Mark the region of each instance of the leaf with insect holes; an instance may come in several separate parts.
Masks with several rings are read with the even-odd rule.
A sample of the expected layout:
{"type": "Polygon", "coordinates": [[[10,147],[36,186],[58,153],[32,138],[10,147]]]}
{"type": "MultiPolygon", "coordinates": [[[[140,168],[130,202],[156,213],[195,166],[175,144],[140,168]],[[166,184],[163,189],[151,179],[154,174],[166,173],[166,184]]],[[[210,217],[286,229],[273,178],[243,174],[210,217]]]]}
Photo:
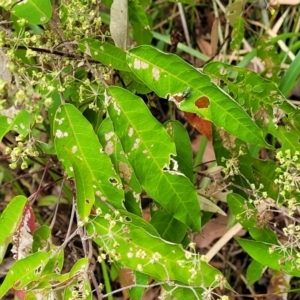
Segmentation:
{"type": "Polygon", "coordinates": [[[263,78],[258,74],[249,70],[220,62],[213,62],[208,64],[204,68],[204,72],[209,75],[212,79],[221,83],[221,87],[227,90],[232,96],[243,108],[259,126],[265,135],[270,134],[278,139],[282,146],[283,151],[290,149],[292,154],[300,150],[298,140],[300,129],[300,125],[299,110],[293,104],[286,100],[275,84],[273,82],[263,78]]]}
{"type": "Polygon", "coordinates": [[[69,177],[75,177],[75,181],[77,190],[77,201],[80,217],[83,219],[88,216],[94,203],[96,198],[101,201],[107,201],[116,208],[123,208],[124,195],[121,180],[119,176],[115,171],[109,157],[105,154],[96,134],[91,125],[80,112],[72,104],[66,104],[57,109],[55,116],[53,130],[55,138],[54,142],[58,157],[62,162],[69,177]]]}
{"type": "Polygon", "coordinates": [[[139,182],[145,190],[154,200],[158,202],[175,218],[193,229],[198,231],[200,227],[200,209],[195,188],[192,183],[184,174],[179,171],[176,159],[176,150],[175,145],[162,124],[153,117],[145,103],[138,97],[126,90],[112,85],[109,89],[111,97],[108,109],[109,115],[114,125],[115,131],[121,142],[124,150],[139,182]]]}
{"type": "MultiPolygon", "coordinates": [[[[208,140],[211,140],[212,136],[212,127],[211,122],[206,120],[202,118],[197,114],[196,113],[184,112],[184,116],[190,124],[192,126],[200,133],[204,135],[208,140]]],[[[195,101],[195,106],[198,108],[206,108],[209,106],[209,102],[207,98],[205,97],[201,97],[195,101]]],[[[174,96],[174,98],[177,103],[181,103],[184,99],[190,96],[190,89],[188,88],[183,94],[182,96],[174,96]]]]}
{"type": "Polygon", "coordinates": [[[149,275],[158,281],[164,281],[168,278],[168,281],[180,281],[185,285],[190,285],[202,287],[205,286],[211,286],[215,280],[215,276],[220,275],[220,272],[201,259],[199,255],[188,252],[179,244],[170,243],[160,238],[151,225],[140,217],[134,215],[120,209],[118,216],[114,217],[113,211],[109,215],[113,218],[109,220],[105,215],[94,218],[87,226],[87,230],[90,236],[97,236],[94,241],[114,260],[119,257],[123,258],[118,263],[125,267],[142,272],[149,275]],[[111,248],[113,244],[119,245],[118,252],[111,248]],[[191,277],[191,269],[195,271],[191,277]],[[113,220],[115,226],[110,226],[113,220]]]}
{"type": "Polygon", "coordinates": [[[45,252],[40,251],[30,255],[25,258],[18,261],[11,267],[6,276],[3,282],[0,287],[0,298],[2,298],[7,291],[12,288],[16,290],[20,290],[27,286],[30,283],[39,279],[49,259],[49,255],[45,252]]]}
{"type": "Polygon", "coordinates": [[[74,291],[76,291],[77,295],[77,299],[79,299],[79,294],[81,299],[91,300],[93,299],[93,295],[91,291],[90,281],[88,276],[89,262],[88,258],[81,258],[74,264],[69,274],[69,279],[70,283],[67,284],[65,290],[64,295],[64,299],[74,299],[74,291]]]}
{"type": "Polygon", "coordinates": [[[168,133],[174,142],[175,143],[177,156],[176,159],[179,166],[179,170],[183,173],[193,182],[193,153],[190,141],[189,135],[186,129],[179,121],[170,120],[166,122],[165,121],[164,126],[168,133]]]}
{"type": "Polygon", "coordinates": [[[141,209],[140,196],[142,189],[140,185],[125,153],[118,137],[114,131],[113,123],[109,117],[103,120],[98,130],[98,136],[101,143],[103,145],[104,151],[110,158],[123,183],[125,198],[125,206],[127,210],[138,215],[142,215],[141,209]]]}
{"type": "Polygon", "coordinates": [[[130,50],[127,55],[127,63],[136,76],[145,83],[162,98],[166,98],[175,102],[179,109],[186,112],[195,113],[209,121],[213,122],[217,127],[222,128],[238,138],[249,143],[268,148],[273,148],[265,142],[262,131],[260,129],[237,102],[215,85],[210,78],[197,70],[185,62],[177,56],[172,54],[165,54],[158,50],[150,46],[140,46],[130,50]],[[187,88],[191,88],[191,94],[178,104],[175,99],[176,96],[182,97],[187,88]],[[209,103],[208,107],[204,108],[198,108],[195,103],[199,98],[209,103]]]}
{"type": "Polygon", "coordinates": [[[233,25],[233,28],[231,36],[232,39],[230,45],[231,50],[239,50],[241,46],[243,38],[244,38],[244,21],[243,17],[238,17],[235,21],[233,25]]]}

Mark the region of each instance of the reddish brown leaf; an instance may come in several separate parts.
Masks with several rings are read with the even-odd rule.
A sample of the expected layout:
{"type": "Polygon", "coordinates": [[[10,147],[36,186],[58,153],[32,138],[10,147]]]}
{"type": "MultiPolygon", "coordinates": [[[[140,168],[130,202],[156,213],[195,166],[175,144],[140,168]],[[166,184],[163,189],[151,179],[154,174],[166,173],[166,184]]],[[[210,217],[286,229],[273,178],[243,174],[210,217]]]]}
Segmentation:
{"type": "Polygon", "coordinates": [[[184,115],[187,120],[198,132],[202,134],[209,140],[211,140],[212,136],[212,129],[211,122],[207,120],[202,119],[201,117],[194,113],[192,113],[184,112],[184,115]]]}
{"type": "MultiPolygon", "coordinates": [[[[212,140],[212,129],[211,122],[203,119],[198,115],[196,113],[184,112],[184,115],[187,120],[197,131],[205,136],[208,140],[212,140]]],[[[206,96],[202,96],[195,101],[195,106],[198,108],[207,108],[210,104],[209,100],[206,96]]],[[[188,90],[181,95],[177,95],[173,98],[179,103],[182,102],[185,98],[189,97],[190,91],[188,90]]]]}
{"type": "Polygon", "coordinates": [[[33,233],[35,231],[36,227],[35,220],[35,216],[31,205],[29,204],[27,204],[23,212],[23,218],[21,223],[19,227],[19,229],[24,226],[28,228],[30,231],[30,233],[33,233]]]}

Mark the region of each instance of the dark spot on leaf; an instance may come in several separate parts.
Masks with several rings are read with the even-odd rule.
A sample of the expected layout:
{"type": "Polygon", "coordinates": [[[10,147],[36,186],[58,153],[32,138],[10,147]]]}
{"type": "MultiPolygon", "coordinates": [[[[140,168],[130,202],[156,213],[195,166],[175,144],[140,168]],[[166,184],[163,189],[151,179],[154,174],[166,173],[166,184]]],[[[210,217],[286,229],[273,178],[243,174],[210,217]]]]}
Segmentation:
{"type": "Polygon", "coordinates": [[[126,216],[125,218],[125,222],[131,222],[132,220],[130,217],[126,216]]]}
{"type": "Polygon", "coordinates": [[[203,97],[198,98],[195,102],[196,107],[199,108],[207,108],[209,106],[210,102],[208,98],[205,96],[201,96],[203,97]]]}
{"type": "Polygon", "coordinates": [[[84,201],[88,204],[90,204],[90,203],[89,199],[87,199],[84,201]]]}
{"type": "Polygon", "coordinates": [[[34,273],[37,274],[41,273],[42,269],[42,266],[40,266],[34,270],[34,273]]]}
{"type": "Polygon", "coordinates": [[[21,281],[17,281],[14,285],[16,287],[18,287],[21,283],[21,281]]]}
{"type": "Polygon", "coordinates": [[[114,185],[118,183],[117,179],[110,177],[109,180],[110,183],[114,185]]]}

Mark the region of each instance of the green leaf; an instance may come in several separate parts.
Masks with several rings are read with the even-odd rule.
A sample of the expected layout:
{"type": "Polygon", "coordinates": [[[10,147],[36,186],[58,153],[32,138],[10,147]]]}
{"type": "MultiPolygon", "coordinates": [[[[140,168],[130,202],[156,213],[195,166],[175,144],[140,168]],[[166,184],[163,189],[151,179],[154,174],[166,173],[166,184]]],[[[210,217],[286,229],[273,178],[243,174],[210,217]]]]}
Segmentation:
{"type": "MultiPolygon", "coordinates": [[[[296,151],[300,151],[299,136],[300,138],[300,131],[292,127],[288,128],[284,126],[280,126],[276,131],[278,139],[282,146],[281,149],[282,152],[291,151],[289,152],[295,155],[296,151]]],[[[298,112],[298,117],[299,119],[300,115],[298,112]]]]}
{"type": "Polygon", "coordinates": [[[23,18],[32,24],[43,24],[47,23],[52,16],[52,8],[51,1],[49,0],[23,0],[18,2],[15,6],[14,4],[12,11],[11,9],[11,13],[19,17],[19,18],[23,18]]]}
{"type": "Polygon", "coordinates": [[[282,245],[270,244],[265,242],[259,241],[248,240],[239,238],[235,238],[239,244],[250,256],[261,264],[275,270],[281,270],[293,276],[300,277],[300,271],[297,266],[298,266],[298,261],[297,252],[294,250],[286,247],[282,245]]]}
{"type": "Polygon", "coordinates": [[[228,20],[231,26],[234,26],[236,20],[241,17],[242,14],[244,9],[245,1],[243,0],[237,0],[227,5],[226,10],[226,17],[228,20]]]}
{"type": "Polygon", "coordinates": [[[181,243],[185,236],[187,231],[187,226],[171,216],[168,212],[161,207],[159,207],[155,209],[157,210],[153,210],[151,216],[150,224],[155,228],[161,237],[165,240],[175,243],[181,243]]]}
{"type": "Polygon", "coordinates": [[[235,21],[233,25],[233,30],[231,36],[232,39],[230,45],[231,50],[239,50],[241,46],[243,38],[244,38],[244,21],[243,17],[238,17],[235,21]]]}
{"type": "Polygon", "coordinates": [[[64,248],[60,248],[59,251],[55,251],[60,247],[54,245],[52,242],[51,230],[49,226],[45,225],[42,225],[42,226],[38,228],[34,231],[33,238],[32,252],[45,251],[52,251],[52,254],[45,268],[44,269],[43,274],[51,273],[55,272],[57,273],[61,272],[63,266],[64,260],[64,248]]]}
{"type": "Polygon", "coordinates": [[[277,45],[268,37],[262,36],[257,39],[256,45],[257,55],[264,63],[265,70],[260,74],[260,75],[273,81],[274,83],[279,84],[281,81],[281,68],[282,58],[279,54],[277,50],[277,45]]]}
{"type": "Polygon", "coordinates": [[[240,105],[254,117],[259,120],[262,119],[261,114],[265,117],[264,122],[261,126],[267,128],[268,124],[274,124],[278,118],[278,110],[281,110],[290,116],[293,116],[298,113],[297,108],[287,101],[278,89],[274,83],[261,77],[259,74],[240,67],[233,66],[220,62],[212,62],[204,66],[204,72],[210,76],[213,79],[223,82],[227,90],[240,105]]]}
{"type": "Polygon", "coordinates": [[[164,123],[164,126],[175,144],[176,148],[177,156],[176,158],[179,166],[179,170],[187,177],[192,181],[193,179],[193,153],[189,136],[184,126],[178,121],[173,121],[171,120],[164,123]]]}
{"type": "Polygon", "coordinates": [[[95,197],[101,201],[107,201],[116,208],[123,208],[123,201],[124,197],[121,180],[115,171],[109,157],[104,153],[101,145],[91,125],[73,105],[67,104],[58,109],[55,116],[53,131],[55,138],[54,142],[58,157],[63,163],[65,169],[69,176],[75,176],[75,180],[78,194],[77,197],[79,213],[82,219],[88,216],[95,201],[95,197]]]}
{"type": "Polygon", "coordinates": [[[83,52],[89,55],[94,59],[100,62],[106,66],[110,66],[115,69],[123,71],[130,71],[126,62],[126,52],[119,48],[111,44],[106,42],[102,42],[96,39],[82,39],[79,43],[78,48],[83,52]]]}
{"type": "Polygon", "coordinates": [[[138,2],[140,1],[129,1],[128,6],[129,19],[132,26],[132,30],[133,30],[132,34],[134,39],[137,43],[139,45],[146,44],[150,44],[152,37],[151,29],[145,8],[138,2]]]}
{"type": "Polygon", "coordinates": [[[71,270],[69,274],[69,279],[73,281],[67,285],[66,286],[63,300],[64,299],[81,299],[92,300],[93,298],[90,285],[90,281],[88,275],[89,262],[88,258],[80,258],[74,265],[71,270]]]}
{"type": "Polygon", "coordinates": [[[0,287],[0,298],[2,298],[7,291],[12,288],[16,290],[20,290],[27,286],[30,283],[39,279],[42,273],[42,272],[48,261],[49,257],[47,253],[41,251],[30,255],[25,258],[18,261],[11,267],[6,276],[3,282],[0,287]]]}
{"type": "Polygon", "coordinates": [[[149,46],[141,46],[130,50],[127,56],[127,61],[129,66],[134,73],[161,97],[174,101],[181,110],[198,114],[204,118],[211,121],[217,126],[224,129],[235,136],[247,142],[269,148],[271,147],[265,142],[262,132],[246,113],[230,96],[219,89],[208,76],[203,74],[185,62],[177,56],[172,54],[165,54],[149,46]],[[208,102],[208,108],[198,108],[195,103],[199,99],[208,102]],[[186,94],[186,99],[179,103],[174,98],[181,97],[186,94]],[[191,93],[187,92],[191,89],[191,93]]]}
{"type": "Polygon", "coordinates": [[[11,117],[0,115],[0,141],[1,141],[5,134],[10,131],[12,130],[17,132],[25,137],[28,135],[30,126],[30,121],[31,117],[30,113],[24,110],[22,110],[15,116],[11,118],[11,117]]]}
{"type": "MultiPolygon", "coordinates": [[[[135,284],[139,285],[143,285],[145,286],[148,284],[149,280],[149,276],[140,272],[136,271],[134,271],[135,284]]],[[[128,290],[132,300],[139,300],[143,298],[143,294],[145,290],[145,288],[139,287],[134,287],[128,290]]]]}
{"type": "Polygon", "coordinates": [[[266,267],[255,260],[252,260],[247,269],[246,276],[249,285],[252,285],[261,278],[264,271],[265,271],[266,267]]]}
{"type": "Polygon", "coordinates": [[[259,183],[263,184],[265,192],[266,190],[269,197],[275,200],[275,199],[279,199],[280,195],[279,193],[280,191],[279,186],[275,184],[275,179],[278,179],[278,174],[276,171],[277,167],[278,169],[278,165],[275,161],[265,160],[253,159],[252,162],[253,170],[256,178],[259,183]],[[268,174],[268,176],[265,175],[268,174]]]}
{"type": "Polygon", "coordinates": [[[0,263],[2,262],[5,251],[9,243],[11,242],[12,236],[18,228],[22,220],[23,216],[23,212],[27,203],[27,198],[21,195],[14,197],[6,207],[0,217],[0,244],[1,250],[0,263]]]}
{"type": "Polygon", "coordinates": [[[102,247],[109,257],[123,266],[149,275],[159,281],[165,281],[166,279],[170,281],[181,281],[184,285],[213,286],[217,284],[214,276],[222,274],[202,260],[198,254],[194,254],[186,251],[179,245],[167,242],[160,238],[151,225],[141,218],[124,211],[119,210],[118,215],[113,214],[97,217],[87,224],[87,231],[92,236],[97,235],[95,242],[102,247]],[[196,273],[190,275],[194,269],[196,273]],[[116,245],[116,248],[112,245],[116,245]]]}
{"type": "Polygon", "coordinates": [[[142,190],[140,185],[137,179],[133,169],[130,163],[116,134],[115,134],[112,122],[110,118],[106,118],[101,124],[98,130],[99,139],[104,148],[104,152],[109,156],[115,168],[121,179],[124,188],[125,196],[125,206],[127,210],[137,215],[142,215],[141,211],[140,196],[142,190]]]}
{"type": "Polygon", "coordinates": [[[170,137],[162,125],[152,116],[144,102],[140,98],[121,88],[117,87],[110,87],[109,91],[111,95],[110,103],[108,111],[114,125],[115,131],[119,138],[138,179],[141,185],[152,198],[159,203],[174,217],[194,230],[198,231],[200,227],[200,208],[198,203],[196,190],[189,179],[179,172],[177,167],[175,146],[170,137]]]}
{"type": "Polygon", "coordinates": [[[299,51],[295,58],[291,63],[286,73],[281,80],[279,87],[280,91],[284,94],[282,95],[288,96],[289,93],[295,85],[299,76],[300,72],[300,51],[299,51]]]}

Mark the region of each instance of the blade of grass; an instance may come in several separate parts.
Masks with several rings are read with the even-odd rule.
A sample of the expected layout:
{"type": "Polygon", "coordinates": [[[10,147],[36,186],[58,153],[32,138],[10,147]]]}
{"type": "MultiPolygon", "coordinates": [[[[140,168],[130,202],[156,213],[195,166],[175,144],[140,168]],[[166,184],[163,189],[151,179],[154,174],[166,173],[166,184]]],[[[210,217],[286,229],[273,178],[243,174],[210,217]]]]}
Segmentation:
{"type": "Polygon", "coordinates": [[[299,51],[294,60],[294,61],[291,62],[290,66],[287,71],[283,77],[279,86],[280,91],[282,92],[284,96],[288,96],[289,93],[295,85],[298,77],[300,73],[300,53],[299,51]]]}

